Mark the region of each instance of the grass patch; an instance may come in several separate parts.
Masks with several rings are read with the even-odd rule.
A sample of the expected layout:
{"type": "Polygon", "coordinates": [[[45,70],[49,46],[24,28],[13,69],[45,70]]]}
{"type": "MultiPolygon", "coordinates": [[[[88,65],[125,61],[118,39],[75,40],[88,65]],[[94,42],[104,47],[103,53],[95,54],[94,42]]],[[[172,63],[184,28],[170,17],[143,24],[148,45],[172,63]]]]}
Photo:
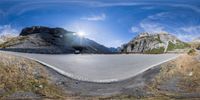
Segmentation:
{"type": "Polygon", "coordinates": [[[150,50],[145,51],[146,54],[160,54],[164,53],[165,48],[163,47],[159,47],[161,48],[154,48],[150,50]]]}
{"type": "Polygon", "coordinates": [[[179,42],[175,44],[173,44],[170,40],[167,48],[167,51],[172,51],[176,49],[184,49],[188,47],[190,47],[190,45],[186,43],[180,42],[179,42]]]}
{"type": "Polygon", "coordinates": [[[16,57],[0,53],[0,59],[1,57],[0,64],[0,89],[6,91],[0,94],[0,99],[6,98],[8,96],[19,91],[27,92],[31,92],[39,95],[46,98],[62,98],[63,93],[62,93],[61,89],[60,89],[53,84],[51,84],[47,73],[42,65],[30,60],[24,58],[16,57]]]}

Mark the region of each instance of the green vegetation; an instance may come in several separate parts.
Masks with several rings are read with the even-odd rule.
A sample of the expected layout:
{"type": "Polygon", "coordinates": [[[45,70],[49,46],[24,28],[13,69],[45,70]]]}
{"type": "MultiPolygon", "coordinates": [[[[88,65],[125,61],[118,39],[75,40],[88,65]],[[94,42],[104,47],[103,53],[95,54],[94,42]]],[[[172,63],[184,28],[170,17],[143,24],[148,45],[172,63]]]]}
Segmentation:
{"type": "Polygon", "coordinates": [[[190,47],[190,45],[186,43],[180,42],[179,42],[175,44],[173,44],[170,40],[168,46],[167,51],[171,51],[177,49],[183,49],[189,47],[190,47]]]}
{"type": "Polygon", "coordinates": [[[62,94],[63,94],[60,89],[50,82],[48,75],[46,71],[42,65],[24,58],[16,57],[0,53],[0,90],[4,90],[4,92],[1,92],[0,95],[0,99],[6,99],[6,97],[20,91],[21,92],[31,92],[39,95],[46,98],[62,98],[62,94]]]}
{"type": "Polygon", "coordinates": [[[196,50],[194,49],[190,49],[187,54],[192,56],[197,54],[196,50]]]}
{"type": "Polygon", "coordinates": [[[145,51],[146,54],[160,54],[164,53],[165,48],[163,47],[159,47],[161,48],[156,48],[149,50],[145,51]]]}
{"type": "Polygon", "coordinates": [[[156,37],[156,39],[159,43],[163,43],[161,40],[159,34],[157,39],[156,37]]]}

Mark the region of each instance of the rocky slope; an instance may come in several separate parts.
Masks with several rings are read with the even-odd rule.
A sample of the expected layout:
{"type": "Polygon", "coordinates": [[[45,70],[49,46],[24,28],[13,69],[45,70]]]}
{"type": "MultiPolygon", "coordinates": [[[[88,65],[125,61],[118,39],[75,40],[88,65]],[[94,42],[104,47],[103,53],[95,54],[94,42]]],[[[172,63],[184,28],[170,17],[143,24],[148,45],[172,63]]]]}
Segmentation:
{"type": "Polygon", "coordinates": [[[199,37],[195,39],[191,42],[190,43],[192,47],[197,49],[200,50],[200,37],[199,37]]]}
{"type": "Polygon", "coordinates": [[[13,38],[17,36],[10,34],[6,34],[4,35],[0,35],[0,44],[4,43],[4,42],[8,41],[13,38]]]}
{"type": "Polygon", "coordinates": [[[21,52],[38,53],[82,53],[111,53],[111,51],[106,47],[97,43],[96,42],[86,38],[77,36],[74,32],[72,32],[65,30],[61,28],[52,28],[41,26],[34,26],[32,27],[24,28],[21,32],[19,36],[8,41],[0,45],[0,47],[4,49],[5,50],[12,50],[21,52]]]}
{"type": "Polygon", "coordinates": [[[180,52],[176,50],[179,50],[183,49],[190,46],[188,44],[181,41],[174,36],[167,33],[160,33],[152,34],[146,33],[142,33],[140,34],[132,40],[126,44],[122,46],[122,52],[129,53],[154,53],[152,54],[163,53],[173,51],[180,52]]]}

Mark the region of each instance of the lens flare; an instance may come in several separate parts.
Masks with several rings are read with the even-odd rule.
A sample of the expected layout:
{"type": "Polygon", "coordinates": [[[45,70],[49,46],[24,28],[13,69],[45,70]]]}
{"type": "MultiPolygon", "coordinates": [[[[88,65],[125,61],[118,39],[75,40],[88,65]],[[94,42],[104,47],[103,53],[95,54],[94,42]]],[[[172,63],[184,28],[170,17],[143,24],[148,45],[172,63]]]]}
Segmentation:
{"type": "Polygon", "coordinates": [[[77,35],[81,37],[83,37],[87,34],[84,33],[86,32],[81,31],[77,32],[77,35]]]}

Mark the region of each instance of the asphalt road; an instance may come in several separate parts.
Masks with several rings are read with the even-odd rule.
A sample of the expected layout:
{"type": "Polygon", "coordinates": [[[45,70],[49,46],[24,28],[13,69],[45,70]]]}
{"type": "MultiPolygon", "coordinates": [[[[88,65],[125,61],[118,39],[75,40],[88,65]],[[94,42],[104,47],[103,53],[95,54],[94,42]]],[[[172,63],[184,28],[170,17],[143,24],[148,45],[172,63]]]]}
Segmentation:
{"type": "Polygon", "coordinates": [[[175,54],[165,54],[155,55],[135,54],[130,54],[126,55],[126,54],[105,55],[101,54],[101,55],[94,54],[88,55],[90,54],[80,54],[76,55],[72,54],[58,55],[38,54],[18,53],[14,52],[10,52],[0,51],[2,52],[25,57],[32,59],[33,59],[52,68],[62,74],[70,77],[76,79],[85,81],[100,82],[109,82],[123,80],[130,78],[150,68],[175,58],[179,55],[175,54]]]}

